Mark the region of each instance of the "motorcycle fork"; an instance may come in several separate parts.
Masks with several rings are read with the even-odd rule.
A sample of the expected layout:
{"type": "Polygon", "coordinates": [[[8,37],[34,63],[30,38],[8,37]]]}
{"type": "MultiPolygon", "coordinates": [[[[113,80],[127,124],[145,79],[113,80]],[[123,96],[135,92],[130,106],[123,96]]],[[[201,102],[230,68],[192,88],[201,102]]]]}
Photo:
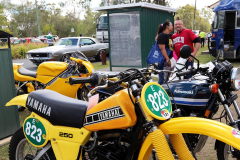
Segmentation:
{"type": "MultiPolygon", "coordinates": [[[[162,130],[158,129],[156,125],[154,124],[153,119],[144,109],[142,106],[141,101],[141,99],[139,95],[135,95],[136,101],[141,110],[144,117],[147,122],[145,125],[147,125],[147,127],[150,127],[150,131],[148,136],[150,136],[153,146],[156,152],[159,159],[161,159],[174,160],[174,159],[173,155],[166,138],[162,130]]],[[[183,134],[171,134],[173,135],[169,135],[170,139],[175,150],[177,154],[180,159],[185,159],[194,160],[194,159],[186,144],[182,135],[183,134]]],[[[132,91],[138,91],[138,88],[136,84],[132,84],[131,87],[132,91]]]]}
{"type": "MultiPolygon", "coordinates": [[[[230,121],[230,126],[233,126],[234,128],[238,128],[237,124],[236,126],[237,121],[235,121],[231,112],[229,108],[229,107],[225,102],[226,99],[225,98],[219,88],[218,90],[218,94],[220,98],[222,104],[223,104],[225,111],[227,114],[230,121]]],[[[239,117],[240,113],[239,108],[235,100],[234,99],[233,103],[239,117]]]]}

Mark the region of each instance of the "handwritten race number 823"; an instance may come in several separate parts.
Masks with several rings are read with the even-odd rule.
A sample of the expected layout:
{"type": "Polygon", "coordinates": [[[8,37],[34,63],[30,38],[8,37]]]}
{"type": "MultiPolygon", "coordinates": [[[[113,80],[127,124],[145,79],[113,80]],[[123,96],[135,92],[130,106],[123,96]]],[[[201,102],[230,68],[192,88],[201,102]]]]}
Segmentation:
{"type": "Polygon", "coordinates": [[[27,119],[24,125],[24,130],[25,134],[29,141],[35,145],[41,145],[45,142],[45,138],[44,140],[43,135],[46,135],[46,132],[44,127],[42,123],[34,118],[30,118],[28,119],[27,119]]]}
{"type": "Polygon", "coordinates": [[[166,92],[160,85],[156,84],[152,84],[147,87],[144,94],[146,104],[151,113],[157,116],[158,117],[166,119],[170,118],[170,116],[172,109],[171,102],[169,97],[166,92]]]}

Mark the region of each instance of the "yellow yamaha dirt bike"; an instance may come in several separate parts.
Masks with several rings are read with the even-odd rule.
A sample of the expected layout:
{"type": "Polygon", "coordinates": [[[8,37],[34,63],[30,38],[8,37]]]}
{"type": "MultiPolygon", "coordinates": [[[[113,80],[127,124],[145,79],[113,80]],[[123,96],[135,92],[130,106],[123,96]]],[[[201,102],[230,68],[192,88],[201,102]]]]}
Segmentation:
{"type": "Polygon", "coordinates": [[[97,86],[88,93],[89,98],[89,102],[82,101],[68,97],[47,89],[36,91],[16,97],[7,103],[6,106],[19,105],[26,107],[33,113],[24,120],[23,127],[17,130],[12,137],[9,148],[9,160],[25,159],[32,160],[43,159],[50,160],[54,159],[63,160],[87,160],[85,159],[128,160],[148,160],[153,149],[154,148],[159,159],[164,160],[170,160],[174,159],[173,155],[165,136],[167,133],[179,159],[194,159],[183,138],[182,133],[190,133],[208,135],[240,150],[240,131],[227,125],[211,120],[193,117],[185,117],[175,118],[175,113],[172,113],[172,107],[170,98],[164,89],[157,82],[149,82],[146,80],[154,70],[150,72],[146,69],[144,70],[130,69],[119,74],[119,81],[109,81],[107,75],[94,73],[90,77],[80,78],[70,78],[68,83],[73,84],[90,83],[97,86]],[[96,95],[92,97],[92,93],[99,88],[105,88],[123,83],[128,81],[128,87],[118,91],[113,95],[99,103],[96,95]],[[135,81],[139,80],[141,84],[135,81]]]}
{"type": "MultiPolygon", "coordinates": [[[[37,72],[30,71],[25,68],[20,65],[22,64],[13,63],[13,67],[15,83],[16,91],[17,95],[21,95],[23,94],[30,93],[33,91],[41,89],[47,89],[52,90],[69,97],[75,98],[77,94],[78,99],[84,99],[82,95],[84,95],[83,93],[88,91],[87,87],[85,87],[85,84],[80,84],[70,85],[68,82],[70,77],[86,77],[90,76],[93,71],[94,73],[94,68],[89,60],[85,56],[84,54],[77,50],[70,58],[72,60],[68,63],[62,62],[45,62],[39,65],[37,72]]],[[[19,112],[25,108],[19,105],[18,105],[19,112]]]]}

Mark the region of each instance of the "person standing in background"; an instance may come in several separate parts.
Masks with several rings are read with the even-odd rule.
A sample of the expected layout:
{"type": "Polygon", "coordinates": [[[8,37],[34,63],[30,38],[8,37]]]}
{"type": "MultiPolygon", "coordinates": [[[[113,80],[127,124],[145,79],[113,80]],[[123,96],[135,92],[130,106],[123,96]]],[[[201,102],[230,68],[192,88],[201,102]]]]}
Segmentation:
{"type": "MultiPolygon", "coordinates": [[[[159,25],[157,33],[157,36],[155,38],[157,41],[158,46],[161,51],[162,54],[166,60],[164,66],[164,67],[169,66],[169,67],[171,66],[171,62],[170,60],[173,56],[173,55],[172,51],[168,57],[168,55],[166,49],[166,48],[170,49],[169,38],[170,40],[169,34],[173,31],[173,27],[171,22],[167,20],[163,23],[159,25]]],[[[161,73],[159,76],[159,80],[158,82],[159,84],[163,84],[164,82],[164,73],[161,73]]],[[[161,71],[164,68],[160,68],[161,71]]]]}
{"type": "Polygon", "coordinates": [[[204,47],[205,40],[206,34],[204,31],[200,31],[202,32],[199,34],[201,42],[201,48],[204,47]]]}
{"type": "MultiPolygon", "coordinates": [[[[183,45],[188,45],[190,46],[192,51],[191,55],[194,57],[195,57],[199,49],[200,45],[200,40],[197,35],[194,34],[192,30],[188,29],[185,29],[182,20],[178,19],[180,18],[178,16],[174,23],[174,27],[177,32],[178,33],[173,34],[171,38],[172,38],[174,49],[175,52],[179,59],[180,55],[180,50],[183,45]],[[195,43],[195,48],[193,47],[193,43],[195,43]]],[[[189,57],[187,62],[186,64],[186,68],[187,70],[189,66],[193,67],[193,65],[194,59],[191,57],[189,57]]],[[[191,78],[191,75],[187,75],[186,78],[191,78]]]]}

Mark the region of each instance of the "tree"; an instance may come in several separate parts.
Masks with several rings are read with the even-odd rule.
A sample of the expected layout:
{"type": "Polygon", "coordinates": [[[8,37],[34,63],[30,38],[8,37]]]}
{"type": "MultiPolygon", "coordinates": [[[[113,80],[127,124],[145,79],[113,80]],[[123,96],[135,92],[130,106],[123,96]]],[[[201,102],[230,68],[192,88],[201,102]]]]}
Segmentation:
{"type": "MultiPolygon", "coordinates": [[[[183,21],[185,28],[192,29],[194,24],[193,23],[193,17],[195,7],[188,4],[187,5],[182,7],[178,8],[177,12],[174,18],[175,20],[178,17],[183,21]]],[[[201,13],[197,10],[196,11],[195,24],[195,28],[198,30],[202,30],[206,32],[210,32],[211,24],[210,26],[209,20],[211,17],[209,10],[203,9],[201,13]]]]}
{"type": "Polygon", "coordinates": [[[0,30],[2,30],[11,34],[12,33],[9,28],[9,22],[7,21],[7,17],[4,12],[4,5],[2,1],[0,4],[0,30]]]}

